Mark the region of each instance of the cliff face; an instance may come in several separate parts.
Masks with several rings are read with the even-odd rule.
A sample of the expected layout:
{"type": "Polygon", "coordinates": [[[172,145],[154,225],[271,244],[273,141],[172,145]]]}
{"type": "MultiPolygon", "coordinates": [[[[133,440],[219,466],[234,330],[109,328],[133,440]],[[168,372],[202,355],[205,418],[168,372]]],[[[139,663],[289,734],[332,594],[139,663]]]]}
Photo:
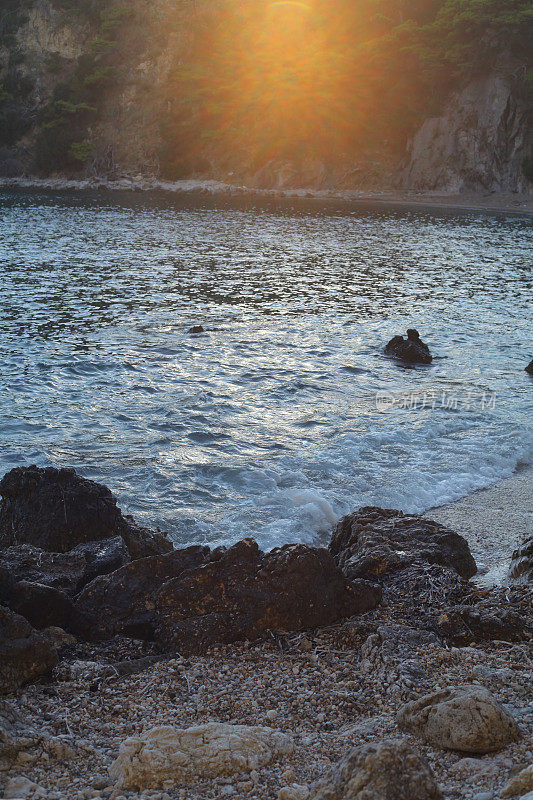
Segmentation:
{"type": "MultiPolygon", "coordinates": [[[[259,188],[283,188],[291,186],[338,189],[392,187],[450,191],[531,191],[532,185],[524,173],[523,162],[533,154],[531,104],[523,95],[523,81],[499,70],[492,75],[474,80],[450,99],[441,116],[426,120],[408,145],[407,154],[398,165],[398,155],[377,137],[374,150],[361,148],[355,156],[332,150],[322,158],[302,158],[297,162],[273,152],[259,164],[252,150],[240,149],[222,156],[220,143],[207,136],[197,146],[201,155],[193,176],[242,183],[259,188]]],[[[120,79],[106,83],[97,93],[98,115],[88,121],[84,135],[93,147],[79,174],[110,176],[160,176],[164,141],[164,120],[173,105],[172,76],[177,64],[186,65],[195,46],[193,31],[197,20],[208,17],[214,0],[131,0],[129,5],[135,16],[135,25],[112,32],[120,59],[120,79]]],[[[71,80],[77,65],[98,44],[101,34],[94,22],[78,14],[68,12],[48,0],[36,0],[16,35],[17,56],[15,65],[8,51],[0,45],[0,83],[13,84],[13,72],[30,86],[20,103],[25,121],[21,134],[0,149],[0,177],[37,173],[35,154],[41,115],[57,86],[71,80]]],[[[72,167],[58,170],[72,175],[72,167]]],[[[197,114],[191,101],[191,116],[197,114]]]]}
{"type": "Polygon", "coordinates": [[[531,123],[531,106],[514,77],[496,74],[473,81],[451,99],[441,116],[426,120],[409,144],[406,165],[401,174],[400,182],[402,187],[455,192],[468,191],[525,192],[533,187],[524,174],[523,163],[533,149],[533,131],[531,123]]]}

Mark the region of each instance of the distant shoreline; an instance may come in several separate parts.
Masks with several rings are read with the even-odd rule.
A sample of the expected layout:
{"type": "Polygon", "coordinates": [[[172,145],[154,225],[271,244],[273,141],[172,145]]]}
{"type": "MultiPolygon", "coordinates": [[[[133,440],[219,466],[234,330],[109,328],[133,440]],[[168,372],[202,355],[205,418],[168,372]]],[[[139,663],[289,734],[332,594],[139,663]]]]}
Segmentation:
{"type": "Polygon", "coordinates": [[[171,182],[139,178],[123,178],[118,180],[90,179],[70,180],[59,178],[0,178],[0,190],[18,189],[23,190],[113,192],[137,192],[155,194],[172,194],[183,198],[206,197],[213,199],[271,201],[276,202],[301,201],[303,205],[319,203],[323,206],[337,205],[350,208],[367,205],[376,205],[392,208],[433,208],[452,211],[494,212],[533,216],[533,194],[497,193],[467,193],[455,194],[432,191],[370,190],[259,189],[228,184],[212,180],[187,180],[171,182]]]}

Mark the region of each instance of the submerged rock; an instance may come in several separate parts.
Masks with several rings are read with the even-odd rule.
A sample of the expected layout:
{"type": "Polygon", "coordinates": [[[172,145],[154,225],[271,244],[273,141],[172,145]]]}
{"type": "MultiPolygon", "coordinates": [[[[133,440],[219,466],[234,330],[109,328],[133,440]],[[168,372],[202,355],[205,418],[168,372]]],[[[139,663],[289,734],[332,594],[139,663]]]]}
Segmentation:
{"type": "Polygon", "coordinates": [[[525,371],[529,374],[533,375],[533,360],[531,360],[529,364],[525,367],[525,371]]]}
{"type": "Polygon", "coordinates": [[[139,791],[149,788],[160,788],[167,779],[180,784],[196,784],[198,780],[247,772],[260,768],[293,751],[292,738],[279,731],[267,727],[224,724],[213,722],[185,729],[168,726],[161,726],[126,740],[121,744],[118,757],[111,765],[109,773],[120,789],[139,791]]]}
{"type": "Polygon", "coordinates": [[[499,750],[519,737],[518,727],[509,713],[503,708],[485,687],[473,686],[450,687],[442,691],[426,695],[402,707],[398,714],[398,724],[404,729],[433,745],[448,750],[483,754],[499,750]]]}
{"type": "Polygon", "coordinates": [[[54,553],[66,553],[81,544],[109,539],[119,536],[124,540],[132,559],[172,550],[172,544],[161,534],[151,532],[137,525],[129,518],[123,516],[108,487],[80,477],[73,469],[40,468],[32,466],[16,468],[7,473],[0,482],[0,492],[2,499],[0,506],[0,547],[22,544],[28,544],[54,553]]]}
{"type": "Polygon", "coordinates": [[[370,577],[377,578],[415,565],[434,564],[453,569],[463,578],[470,578],[478,571],[467,542],[463,537],[440,524],[417,515],[404,515],[401,511],[374,507],[364,507],[340,519],[335,529],[329,547],[337,564],[349,579],[370,577]]]}
{"type": "Polygon", "coordinates": [[[400,335],[394,336],[387,344],[384,350],[385,354],[393,356],[406,362],[428,364],[432,362],[432,357],[430,353],[429,348],[420,338],[418,331],[415,329],[408,329],[407,334],[407,339],[400,335]]]}
{"type": "Polygon", "coordinates": [[[43,636],[33,629],[27,620],[0,605],[0,694],[13,691],[27,682],[37,677],[47,674],[57,664],[57,656],[55,650],[43,636]]]}
{"type": "Polygon", "coordinates": [[[199,334],[204,332],[205,330],[202,325],[193,325],[188,331],[189,334],[199,334]]]}
{"type": "Polygon", "coordinates": [[[309,800],[442,800],[442,796],[428,762],[416,753],[406,741],[385,740],[356,747],[332,768],[328,774],[311,787],[309,800]]]}

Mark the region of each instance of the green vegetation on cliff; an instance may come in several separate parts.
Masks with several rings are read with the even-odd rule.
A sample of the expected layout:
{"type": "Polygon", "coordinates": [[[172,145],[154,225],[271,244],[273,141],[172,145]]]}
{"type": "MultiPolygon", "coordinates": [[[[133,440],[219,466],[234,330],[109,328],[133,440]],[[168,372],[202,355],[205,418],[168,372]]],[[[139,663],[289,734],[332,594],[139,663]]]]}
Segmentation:
{"type": "Polygon", "coordinates": [[[396,159],[421,120],[440,111],[451,90],[477,74],[487,74],[499,64],[516,65],[516,79],[530,92],[533,43],[533,0],[282,0],[229,0],[194,2],[183,0],[162,7],[131,0],[51,0],[54,13],[85,27],[84,54],[69,62],[51,53],[45,65],[50,89],[32,103],[34,79],[22,66],[17,34],[33,5],[33,0],[0,0],[0,145],[13,146],[30,128],[36,132],[35,157],[39,171],[77,170],[96,156],[99,126],[106,106],[131,79],[130,72],[142,60],[155,60],[166,48],[165,69],[148,100],[156,109],[160,140],[159,157],[163,174],[174,178],[207,171],[215,163],[228,173],[244,164],[258,172],[275,159],[298,165],[352,157],[359,153],[387,152],[396,159]],[[169,42],[179,39],[183,44],[173,49],[169,42]]]}

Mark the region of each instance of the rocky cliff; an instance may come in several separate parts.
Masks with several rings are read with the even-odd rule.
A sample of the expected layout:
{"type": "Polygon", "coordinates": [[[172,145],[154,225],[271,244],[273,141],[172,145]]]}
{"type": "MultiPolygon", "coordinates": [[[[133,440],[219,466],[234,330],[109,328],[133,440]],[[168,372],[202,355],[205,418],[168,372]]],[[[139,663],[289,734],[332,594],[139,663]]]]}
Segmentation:
{"type": "Polygon", "coordinates": [[[454,192],[469,191],[524,192],[531,190],[532,185],[524,173],[523,164],[533,151],[533,134],[531,102],[516,75],[495,73],[475,80],[452,97],[441,116],[427,119],[409,143],[406,161],[400,180],[402,187],[454,192]]]}
{"type": "Polygon", "coordinates": [[[214,8],[214,0],[135,0],[106,17],[71,10],[83,4],[75,0],[23,0],[28,9],[10,40],[4,35],[3,5],[14,0],[0,0],[0,125],[0,177],[45,174],[168,177],[212,178],[259,188],[306,187],[316,189],[389,188],[396,186],[426,190],[531,192],[532,168],[524,169],[533,152],[531,109],[520,65],[512,75],[508,64],[473,80],[453,95],[439,115],[426,119],[408,143],[405,155],[393,140],[378,133],[350,152],[339,149],[334,139],[335,119],[327,122],[333,139],[317,153],[291,155],[271,147],[267,153],[245,140],[232,140],[230,127],[220,136],[218,123],[198,105],[198,44],[194,38],[205,29],[214,8]],[[48,149],[63,139],[66,143],[56,158],[49,158],[48,149]],[[188,69],[191,78],[190,101],[182,80],[188,69]],[[81,102],[68,87],[86,87],[81,102]],[[171,124],[181,133],[167,137],[171,124]],[[69,140],[69,129],[77,131],[69,140]]]}

